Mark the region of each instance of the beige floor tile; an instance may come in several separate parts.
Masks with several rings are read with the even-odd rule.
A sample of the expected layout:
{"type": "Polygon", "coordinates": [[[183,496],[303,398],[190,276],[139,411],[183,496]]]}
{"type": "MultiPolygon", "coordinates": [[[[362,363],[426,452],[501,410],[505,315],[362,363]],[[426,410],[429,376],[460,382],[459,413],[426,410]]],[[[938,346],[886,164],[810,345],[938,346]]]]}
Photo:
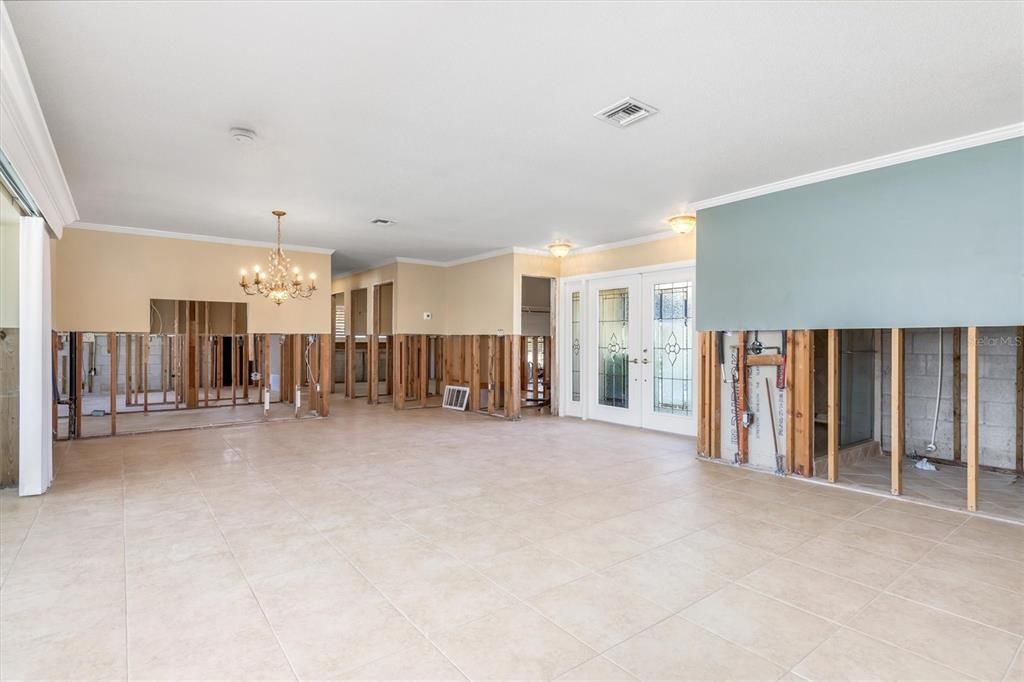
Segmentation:
{"type": "Polygon", "coordinates": [[[378,681],[382,682],[393,681],[419,681],[430,680],[434,681],[465,680],[465,676],[429,641],[424,639],[416,645],[341,674],[337,679],[378,681]]]}
{"type": "Polygon", "coordinates": [[[786,558],[806,566],[817,569],[880,589],[885,588],[911,567],[911,563],[884,557],[822,537],[818,537],[785,554],[786,558]]]}
{"type": "Polygon", "coordinates": [[[811,539],[812,535],[773,524],[748,518],[737,518],[723,521],[710,526],[707,530],[733,541],[752,547],[776,554],[780,554],[790,550],[811,539]]]}
{"type": "Polygon", "coordinates": [[[507,530],[494,521],[484,521],[484,522],[463,528],[448,531],[439,536],[431,537],[431,540],[457,557],[468,562],[477,562],[493,556],[528,545],[530,541],[507,530]]]}
{"type": "Polygon", "coordinates": [[[969,515],[964,512],[938,508],[900,498],[894,499],[883,499],[875,508],[882,510],[892,510],[929,520],[958,526],[968,519],[969,515]]]}
{"type": "Polygon", "coordinates": [[[472,679],[550,680],[595,657],[597,653],[548,621],[525,605],[518,605],[500,611],[433,638],[440,649],[457,667],[472,679]]]}
{"type": "Polygon", "coordinates": [[[191,533],[153,538],[145,540],[129,542],[125,548],[125,562],[129,572],[147,567],[188,560],[194,558],[229,552],[230,549],[219,528],[215,527],[209,528],[204,527],[191,533]]]}
{"type": "Polygon", "coordinates": [[[696,529],[682,523],[673,515],[667,515],[659,509],[647,508],[605,520],[595,525],[601,528],[607,529],[625,536],[650,548],[664,544],[694,532],[696,529]]]}
{"type": "Polygon", "coordinates": [[[1019,682],[1024,681],[1024,645],[1018,651],[1014,660],[1007,671],[1004,679],[1008,682],[1019,682]]]}
{"type": "Polygon", "coordinates": [[[143,679],[190,679],[234,678],[281,679],[293,676],[290,667],[255,599],[243,582],[234,587],[215,591],[178,592],[159,598],[139,598],[130,593],[128,603],[128,627],[129,673],[131,677],[143,679]]]}
{"type": "Polygon", "coordinates": [[[916,568],[896,581],[888,588],[889,592],[1019,635],[1024,635],[1024,595],[972,580],[968,577],[948,571],[914,567],[916,568]]]}
{"type": "Polygon", "coordinates": [[[358,571],[342,558],[336,556],[327,560],[309,563],[301,567],[282,572],[269,573],[249,579],[250,585],[268,619],[275,625],[297,616],[333,608],[347,608],[358,604],[383,602],[384,598],[358,571]]]}
{"type": "MultiPolygon", "coordinates": [[[[809,612],[840,619],[901,576],[892,589],[932,604],[866,612],[861,628],[893,628],[902,645],[960,667],[954,671],[859,632],[842,630],[797,665],[829,677],[964,677],[966,672],[996,678],[1016,634],[1004,632],[979,644],[980,620],[1017,629],[1014,598],[1024,597],[1024,532],[1021,528],[895,500],[694,460],[693,440],[606,424],[527,415],[518,424],[435,410],[403,411],[337,398],[337,419],[281,422],[57,444],[55,487],[38,499],[0,492],[0,668],[6,677],[290,678],[475,678],[778,678],[783,668],[677,615],[646,625],[656,608],[671,612],[733,597],[735,605],[712,609],[709,625],[756,643],[770,624],[804,633],[809,612]],[[565,631],[568,627],[598,645],[632,633],[603,656],[565,631]],[[544,600],[561,627],[515,598],[544,600]],[[928,633],[962,622],[970,622],[959,639],[928,633]],[[451,648],[452,660],[427,640],[411,619],[451,648]],[[931,651],[925,647],[963,639],[971,650],[931,651]],[[779,625],[787,604],[804,610],[779,625]],[[838,654],[824,660],[818,653],[831,647],[838,654]]],[[[768,644],[788,655],[790,646],[785,638],[768,644]]],[[[1022,678],[1019,653],[1010,674],[1022,678]]]]}
{"type": "Polygon", "coordinates": [[[591,575],[540,594],[530,599],[530,603],[553,622],[596,650],[603,651],[668,617],[671,612],[647,600],[634,592],[622,589],[621,584],[600,575],[591,575]]]}
{"type": "Polygon", "coordinates": [[[599,656],[588,661],[556,678],[558,680],[586,682],[584,681],[603,682],[631,682],[638,679],[603,656],[599,656]]]}
{"type": "Polygon", "coordinates": [[[678,611],[728,585],[730,581],[721,575],[707,571],[657,552],[649,552],[604,570],[603,574],[625,592],[633,592],[673,612],[678,611]]]}
{"type": "Polygon", "coordinates": [[[820,537],[826,539],[870,552],[879,556],[913,562],[919,559],[934,546],[934,542],[902,533],[860,523],[855,520],[851,520],[833,528],[820,537]]]}
{"type": "Polygon", "coordinates": [[[848,618],[881,593],[876,590],[855,582],[780,558],[737,580],[739,584],[827,619],[841,622],[848,618]]]}
{"type": "Polygon", "coordinates": [[[480,573],[468,567],[457,567],[433,578],[413,580],[399,585],[383,587],[389,599],[419,628],[428,634],[444,631],[511,605],[515,600],[480,573]]]}
{"type": "Polygon", "coordinates": [[[784,669],[678,616],[674,616],[644,631],[606,652],[606,657],[640,679],[651,680],[776,680],[782,675],[784,669]]]}
{"type": "Polygon", "coordinates": [[[929,682],[941,680],[964,680],[963,674],[899,648],[854,631],[842,628],[793,668],[793,672],[806,680],[845,680],[856,682],[866,680],[907,681],[929,682]]]}
{"type": "Polygon", "coordinates": [[[948,544],[939,544],[918,561],[918,565],[942,571],[951,571],[972,579],[987,583],[994,586],[1024,594],[1024,562],[1011,560],[977,552],[948,544]]]}
{"type": "Polygon", "coordinates": [[[1019,560],[1024,554],[1024,526],[1014,525],[976,517],[972,517],[945,539],[946,543],[960,547],[990,554],[1013,560],[1019,560]]]}
{"type": "Polygon", "coordinates": [[[534,542],[542,541],[589,525],[588,523],[559,512],[550,507],[542,507],[516,513],[499,519],[498,523],[505,529],[534,542]]]}
{"type": "Polygon", "coordinates": [[[709,530],[701,530],[652,551],[655,555],[666,556],[698,568],[714,572],[731,579],[740,577],[771,561],[774,555],[766,551],[735,542],[709,530]]]}
{"type": "Polygon", "coordinates": [[[111,627],[97,623],[97,627],[85,631],[68,633],[10,644],[4,636],[0,641],[0,659],[2,663],[4,680],[52,680],[127,679],[127,666],[124,627],[111,627]]]}
{"type": "Polygon", "coordinates": [[[573,581],[589,573],[589,569],[567,559],[561,557],[542,547],[534,545],[517,549],[490,557],[476,564],[477,568],[500,586],[517,596],[525,599],[557,586],[573,581]]]}
{"type": "Polygon", "coordinates": [[[591,527],[562,534],[548,539],[539,544],[556,554],[594,570],[599,570],[642,553],[647,547],[608,529],[591,527]]]}
{"type": "Polygon", "coordinates": [[[420,643],[423,637],[402,615],[385,601],[352,605],[346,608],[330,607],[308,613],[297,613],[274,624],[274,630],[298,677],[302,679],[318,679],[335,678],[350,670],[413,647],[420,643]]]}
{"type": "Polygon", "coordinates": [[[878,639],[895,645],[979,679],[1000,679],[1012,660],[1022,641],[1019,637],[912,602],[889,595],[883,595],[849,621],[848,626],[878,639]],[[955,633],[955,645],[951,646],[949,640],[950,633],[955,633]]]}
{"type": "Polygon", "coordinates": [[[855,521],[861,523],[907,534],[928,540],[939,541],[948,536],[962,524],[965,519],[961,518],[950,521],[934,519],[926,519],[919,515],[911,514],[904,510],[889,506],[885,507],[876,506],[855,517],[855,521]]]}
{"type": "Polygon", "coordinates": [[[827,621],[737,585],[731,585],[719,591],[684,610],[681,615],[716,634],[787,668],[791,667],[827,638],[836,627],[827,621]]]}

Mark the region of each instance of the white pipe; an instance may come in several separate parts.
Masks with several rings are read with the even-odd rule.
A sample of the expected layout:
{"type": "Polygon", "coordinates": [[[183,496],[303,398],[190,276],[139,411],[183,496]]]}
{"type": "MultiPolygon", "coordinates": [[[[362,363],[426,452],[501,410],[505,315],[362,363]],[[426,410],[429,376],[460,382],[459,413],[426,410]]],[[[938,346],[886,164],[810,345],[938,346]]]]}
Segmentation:
{"type": "Polygon", "coordinates": [[[926,447],[927,452],[932,453],[936,451],[937,447],[935,441],[939,412],[943,374],[943,364],[944,360],[943,343],[943,329],[939,327],[939,342],[938,349],[939,361],[937,387],[933,424],[930,443],[926,447]]]}

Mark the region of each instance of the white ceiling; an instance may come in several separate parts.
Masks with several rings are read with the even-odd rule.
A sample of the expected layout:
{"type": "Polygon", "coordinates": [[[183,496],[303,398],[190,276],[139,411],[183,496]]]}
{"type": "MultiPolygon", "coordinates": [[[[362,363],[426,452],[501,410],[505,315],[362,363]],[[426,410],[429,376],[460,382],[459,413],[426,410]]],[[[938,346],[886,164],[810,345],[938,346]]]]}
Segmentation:
{"type": "Polygon", "coordinates": [[[82,221],[257,240],[273,240],[272,208],[286,208],[285,241],[336,249],[334,271],[347,270],[397,256],[445,261],[508,246],[541,246],[557,237],[585,246],[652,234],[685,203],[1024,120],[1024,4],[974,2],[900,3],[641,3],[41,2],[7,3],[82,221]],[[630,94],[658,108],[660,113],[625,130],[593,119],[594,112],[630,94]],[[231,126],[253,127],[258,143],[240,147],[227,136],[231,126]],[[399,224],[382,228],[368,224],[375,216],[397,219],[399,224]]]}

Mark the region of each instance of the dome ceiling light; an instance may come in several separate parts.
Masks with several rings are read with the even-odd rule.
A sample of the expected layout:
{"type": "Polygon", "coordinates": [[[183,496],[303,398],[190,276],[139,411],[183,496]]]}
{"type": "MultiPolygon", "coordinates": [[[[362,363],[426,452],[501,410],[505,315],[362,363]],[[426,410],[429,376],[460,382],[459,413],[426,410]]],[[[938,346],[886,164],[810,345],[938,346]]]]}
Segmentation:
{"type": "Polygon", "coordinates": [[[551,243],[546,246],[551,255],[557,258],[564,258],[571,250],[573,245],[569,242],[564,240],[560,240],[551,243]]]}
{"type": "Polygon", "coordinates": [[[684,235],[693,231],[696,225],[696,216],[692,214],[682,214],[668,218],[667,222],[674,231],[678,234],[684,235]]]}

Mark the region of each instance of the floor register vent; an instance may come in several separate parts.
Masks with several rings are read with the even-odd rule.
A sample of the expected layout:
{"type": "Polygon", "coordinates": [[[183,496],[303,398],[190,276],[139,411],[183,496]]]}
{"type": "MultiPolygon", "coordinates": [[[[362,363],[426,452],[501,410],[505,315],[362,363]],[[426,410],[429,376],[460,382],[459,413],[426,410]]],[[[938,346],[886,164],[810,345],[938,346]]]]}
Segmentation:
{"type": "Polygon", "coordinates": [[[446,386],[444,392],[442,404],[444,408],[461,411],[465,411],[468,403],[469,391],[468,387],[456,386],[446,386]]]}

